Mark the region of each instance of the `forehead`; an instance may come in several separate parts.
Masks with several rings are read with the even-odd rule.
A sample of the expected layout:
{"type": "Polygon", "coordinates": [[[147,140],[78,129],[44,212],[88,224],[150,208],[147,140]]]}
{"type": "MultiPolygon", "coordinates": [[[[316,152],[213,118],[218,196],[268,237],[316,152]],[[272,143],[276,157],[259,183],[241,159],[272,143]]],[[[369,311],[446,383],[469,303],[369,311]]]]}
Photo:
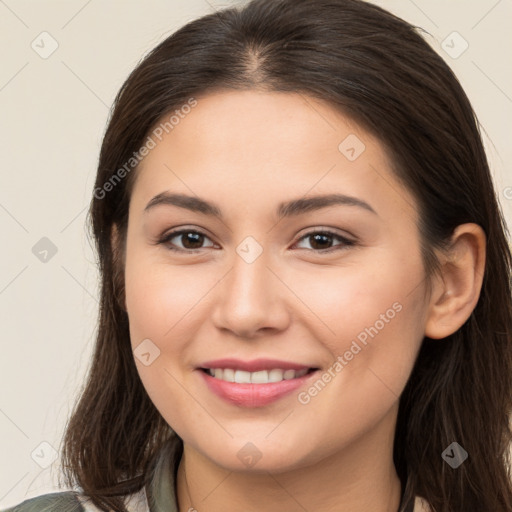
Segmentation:
{"type": "Polygon", "coordinates": [[[170,116],[163,116],[157,137],[153,129],[151,136],[156,144],[139,165],[132,200],[141,212],[152,197],[165,191],[174,191],[209,198],[229,209],[231,204],[234,213],[258,207],[270,208],[288,198],[336,192],[359,197],[392,215],[400,211],[415,220],[415,202],[413,197],[394,177],[388,155],[380,142],[350,119],[323,101],[298,93],[290,93],[243,91],[223,91],[196,98],[197,104],[179,117],[175,116],[173,124],[164,124],[170,116]]]}

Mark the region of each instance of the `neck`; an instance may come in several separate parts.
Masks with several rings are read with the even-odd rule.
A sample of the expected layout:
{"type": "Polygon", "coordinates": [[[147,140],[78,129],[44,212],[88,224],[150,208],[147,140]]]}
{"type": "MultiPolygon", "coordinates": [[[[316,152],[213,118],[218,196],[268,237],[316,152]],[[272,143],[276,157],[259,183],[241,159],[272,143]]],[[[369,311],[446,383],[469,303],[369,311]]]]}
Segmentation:
{"type": "Polygon", "coordinates": [[[393,417],[387,417],[377,427],[349,445],[312,464],[285,471],[231,471],[219,466],[186,443],[177,473],[177,497],[179,512],[197,511],[222,512],[237,510],[276,512],[284,510],[326,512],[365,512],[369,510],[376,512],[397,512],[402,492],[401,483],[395,469],[392,456],[394,427],[393,417]]]}

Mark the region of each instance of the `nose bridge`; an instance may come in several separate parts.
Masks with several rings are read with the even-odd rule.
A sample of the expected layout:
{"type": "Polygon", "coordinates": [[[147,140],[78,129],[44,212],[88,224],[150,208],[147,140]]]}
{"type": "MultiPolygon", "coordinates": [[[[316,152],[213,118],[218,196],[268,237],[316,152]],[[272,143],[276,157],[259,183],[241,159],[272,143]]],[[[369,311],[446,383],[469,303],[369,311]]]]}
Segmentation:
{"type": "Polygon", "coordinates": [[[233,265],[226,284],[225,295],[225,302],[230,303],[230,307],[239,314],[244,315],[250,312],[255,313],[259,310],[262,311],[272,300],[270,296],[272,286],[270,282],[271,273],[267,267],[270,264],[268,251],[263,251],[263,248],[259,249],[252,240],[240,244],[236,249],[236,253],[233,257],[233,265]]]}
{"type": "Polygon", "coordinates": [[[225,277],[219,290],[214,316],[214,320],[218,328],[228,328],[239,335],[248,336],[262,328],[282,328],[286,316],[283,301],[280,300],[280,294],[284,292],[283,288],[270,270],[271,262],[270,253],[266,250],[252,237],[247,237],[237,247],[233,256],[231,269],[225,277]]]}

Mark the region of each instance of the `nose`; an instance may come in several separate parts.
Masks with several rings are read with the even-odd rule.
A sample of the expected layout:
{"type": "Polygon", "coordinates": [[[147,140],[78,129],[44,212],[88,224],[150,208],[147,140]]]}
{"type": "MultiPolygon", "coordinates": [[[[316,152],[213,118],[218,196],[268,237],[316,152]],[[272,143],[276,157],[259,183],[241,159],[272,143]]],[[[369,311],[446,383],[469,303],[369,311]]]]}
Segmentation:
{"type": "Polygon", "coordinates": [[[230,332],[240,338],[250,339],[262,335],[267,336],[273,331],[277,332],[286,329],[289,321],[289,310],[287,306],[286,292],[287,288],[277,276],[276,271],[270,268],[268,259],[264,250],[256,260],[249,263],[235,252],[232,267],[218,285],[213,316],[213,322],[218,329],[230,332]]]}

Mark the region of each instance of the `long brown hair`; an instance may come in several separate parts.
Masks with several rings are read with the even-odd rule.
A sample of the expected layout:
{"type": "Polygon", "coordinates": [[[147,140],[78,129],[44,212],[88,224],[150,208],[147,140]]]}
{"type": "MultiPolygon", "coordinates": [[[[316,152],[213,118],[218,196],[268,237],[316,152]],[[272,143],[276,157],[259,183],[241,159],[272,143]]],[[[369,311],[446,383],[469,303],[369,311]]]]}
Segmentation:
{"type": "Polygon", "coordinates": [[[420,216],[421,245],[427,283],[439,267],[434,250],[444,248],[457,225],[469,222],[480,224],[487,236],[486,266],[480,298],[468,321],[456,332],[443,340],[424,339],[408,383],[401,395],[394,444],[394,462],[400,479],[407,482],[404,505],[418,495],[424,497],[436,512],[512,511],[510,459],[512,396],[512,322],[511,257],[505,222],[495,193],[477,121],[468,98],[450,68],[425,41],[417,28],[375,5],[358,0],[254,0],[243,6],[222,10],[190,22],[156,46],[131,73],[117,94],[103,141],[89,216],[97,251],[101,283],[99,322],[92,364],[63,439],[62,463],[68,486],[78,485],[103,510],[124,511],[122,496],[140,490],[150,478],[154,460],[166,442],[182,442],[152,404],[139,378],[131,349],[127,314],[124,308],[123,257],[111,243],[112,226],[116,225],[124,248],[130,197],[137,171],[137,153],[157,123],[194,99],[218,89],[299,92],[328,102],[377,137],[392,157],[394,174],[415,196],[420,216]],[[440,454],[455,440],[469,453],[469,458],[455,470],[448,466],[440,454]]]}

